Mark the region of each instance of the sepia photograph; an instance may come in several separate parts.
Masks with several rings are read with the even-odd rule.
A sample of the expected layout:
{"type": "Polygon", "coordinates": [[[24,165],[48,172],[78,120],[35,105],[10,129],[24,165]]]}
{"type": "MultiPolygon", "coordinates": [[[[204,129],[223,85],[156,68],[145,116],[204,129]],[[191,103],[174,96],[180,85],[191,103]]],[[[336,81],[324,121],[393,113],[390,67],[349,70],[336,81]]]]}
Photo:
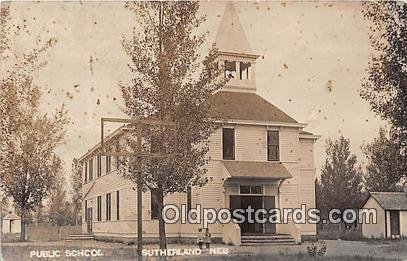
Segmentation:
{"type": "Polygon", "coordinates": [[[1,223],[0,260],[35,260],[303,260],[352,261],[407,260],[407,1],[310,1],[306,0],[220,1],[68,1],[0,1],[0,175],[1,223]]]}

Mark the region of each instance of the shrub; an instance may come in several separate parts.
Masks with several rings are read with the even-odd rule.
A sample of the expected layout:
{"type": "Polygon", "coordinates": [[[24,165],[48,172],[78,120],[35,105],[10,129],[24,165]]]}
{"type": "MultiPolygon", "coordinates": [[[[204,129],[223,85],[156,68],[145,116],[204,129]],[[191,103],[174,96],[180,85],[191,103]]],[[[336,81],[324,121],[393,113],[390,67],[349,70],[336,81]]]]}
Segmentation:
{"type": "Polygon", "coordinates": [[[327,246],[325,244],[311,243],[311,244],[307,246],[307,252],[309,256],[315,257],[324,256],[325,252],[326,254],[327,246]]]}

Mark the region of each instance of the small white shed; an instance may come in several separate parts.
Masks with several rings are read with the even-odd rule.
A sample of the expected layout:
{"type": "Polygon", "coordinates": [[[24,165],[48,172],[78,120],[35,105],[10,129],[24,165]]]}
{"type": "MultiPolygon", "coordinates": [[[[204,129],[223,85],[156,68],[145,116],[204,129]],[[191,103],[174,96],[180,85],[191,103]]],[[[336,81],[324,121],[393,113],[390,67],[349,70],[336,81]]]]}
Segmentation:
{"type": "Polygon", "coordinates": [[[5,233],[21,233],[21,218],[15,214],[11,213],[10,213],[3,218],[2,228],[2,232],[5,233]]]}
{"type": "Polygon", "coordinates": [[[376,209],[376,223],[362,223],[362,236],[365,238],[407,238],[407,192],[370,192],[370,196],[364,205],[362,209],[376,209]]]}

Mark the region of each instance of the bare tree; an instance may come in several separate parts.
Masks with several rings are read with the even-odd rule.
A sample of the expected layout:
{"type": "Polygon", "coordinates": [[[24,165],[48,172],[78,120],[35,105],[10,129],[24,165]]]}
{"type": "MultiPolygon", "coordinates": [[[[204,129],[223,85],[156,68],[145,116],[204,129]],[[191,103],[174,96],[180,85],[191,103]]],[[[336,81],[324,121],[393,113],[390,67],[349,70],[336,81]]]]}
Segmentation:
{"type": "MultiPolygon", "coordinates": [[[[134,30],[131,38],[122,40],[124,49],[131,59],[130,69],[133,74],[132,84],[121,88],[123,97],[125,102],[124,111],[132,119],[155,119],[159,121],[169,121],[175,123],[176,130],[170,128],[154,127],[147,128],[145,136],[151,152],[163,155],[173,153],[175,157],[152,157],[142,162],[141,166],[134,157],[124,160],[123,175],[136,183],[138,174],[141,169],[144,187],[140,189],[153,191],[158,201],[159,237],[161,250],[166,248],[165,225],[161,214],[165,195],[177,192],[186,192],[188,186],[203,186],[208,180],[203,176],[207,171],[204,167],[209,160],[206,155],[208,147],[206,142],[217,126],[209,116],[210,110],[210,105],[207,101],[214,91],[226,84],[221,69],[217,67],[215,49],[211,49],[208,56],[201,58],[199,49],[204,42],[207,34],[195,34],[194,32],[206,18],[196,15],[200,5],[196,2],[144,2],[138,3],[130,2],[125,6],[135,13],[141,30],[134,30]]],[[[136,144],[130,136],[127,143],[135,150],[136,144]]]]}

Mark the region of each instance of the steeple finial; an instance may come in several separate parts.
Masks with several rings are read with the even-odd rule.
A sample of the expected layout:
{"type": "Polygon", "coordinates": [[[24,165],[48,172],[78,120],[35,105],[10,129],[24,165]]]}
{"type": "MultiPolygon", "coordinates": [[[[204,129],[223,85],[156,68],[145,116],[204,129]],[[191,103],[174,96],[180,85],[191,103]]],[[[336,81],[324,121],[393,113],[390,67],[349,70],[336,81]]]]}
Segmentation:
{"type": "Polygon", "coordinates": [[[232,2],[227,2],[224,13],[216,37],[215,44],[219,51],[237,53],[252,54],[251,48],[241,24],[238,15],[234,6],[232,2]]]}

